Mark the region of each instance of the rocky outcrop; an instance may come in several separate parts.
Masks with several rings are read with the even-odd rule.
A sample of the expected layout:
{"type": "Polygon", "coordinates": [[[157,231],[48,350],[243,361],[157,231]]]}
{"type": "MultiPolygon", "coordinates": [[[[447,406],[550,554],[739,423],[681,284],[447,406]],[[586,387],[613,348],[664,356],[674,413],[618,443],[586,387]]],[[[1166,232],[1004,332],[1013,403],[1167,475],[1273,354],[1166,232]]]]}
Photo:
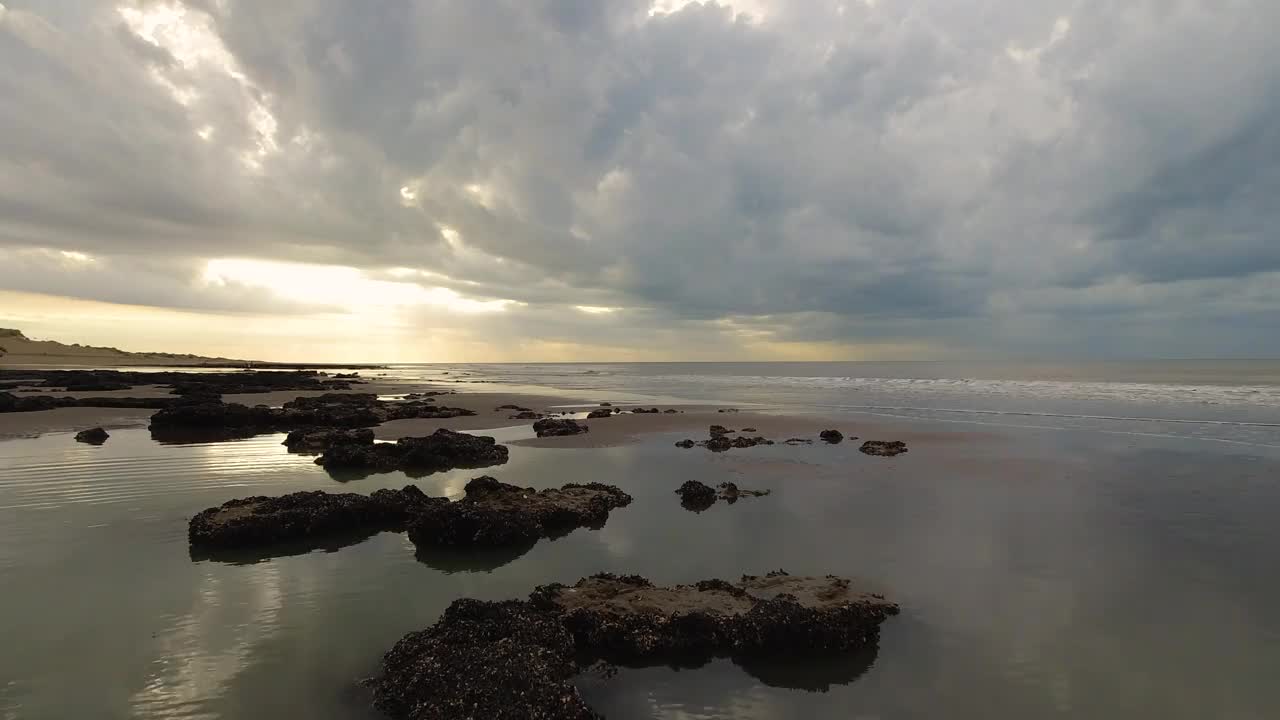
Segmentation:
{"type": "Polygon", "coordinates": [[[508,460],[508,448],[495,442],[493,437],[472,435],[441,428],[430,436],[401,438],[394,443],[380,443],[366,442],[362,439],[332,444],[315,462],[330,470],[385,472],[400,470],[408,472],[426,473],[458,468],[477,468],[503,464],[508,460]]]}
{"type": "Polygon", "coordinates": [[[839,430],[831,429],[820,431],[819,436],[821,440],[830,444],[837,444],[843,441],[844,435],[839,430]]]}
{"type": "Polygon", "coordinates": [[[529,410],[520,412],[517,414],[509,417],[509,419],[530,420],[537,420],[543,417],[541,413],[529,410]]]}
{"type": "Polygon", "coordinates": [[[631,411],[634,414],[659,414],[661,411],[657,408],[651,408],[647,409],[643,408],[636,408],[631,411]]]}
{"type": "Polygon", "coordinates": [[[363,428],[352,429],[336,428],[313,428],[295,430],[290,432],[283,443],[291,452],[305,453],[310,452],[322,452],[335,445],[342,444],[350,444],[371,445],[374,441],[374,434],[371,429],[363,428]]]}
{"type": "Polygon", "coordinates": [[[99,445],[105,443],[110,436],[106,429],[99,427],[78,432],[75,436],[75,441],[88,444],[99,445]]]}
{"type": "Polygon", "coordinates": [[[465,488],[465,497],[459,501],[434,507],[417,517],[409,528],[409,538],[418,546],[502,546],[533,541],[580,527],[598,527],[604,524],[612,509],[629,505],[633,498],[616,487],[595,483],[585,485],[569,484],[559,488],[537,490],[502,483],[491,477],[472,479],[465,488]]]}
{"type": "Polygon", "coordinates": [[[536,588],[527,601],[486,602],[469,599],[455,601],[433,627],[404,636],[384,658],[381,676],[370,681],[376,707],[398,720],[442,720],[466,717],[506,720],[537,718],[584,720],[598,718],[571,683],[572,677],[596,661],[652,664],[728,657],[747,668],[754,659],[773,656],[797,658],[838,654],[876,648],[880,625],[899,609],[881,596],[854,591],[846,579],[792,576],[780,571],[762,577],[744,576],[737,584],[715,579],[671,587],[657,587],[642,577],[601,574],[582,579],[571,586],[553,584],[536,588]]]}
{"type": "Polygon", "coordinates": [[[612,416],[613,412],[609,409],[601,409],[599,410],[593,410],[586,415],[587,419],[593,419],[608,418],[612,416]]]}
{"type": "Polygon", "coordinates": [[[557,536],[578,527],[601,527],[613,509],[630,504],[631,497],[617,488],[596,483],[536,491],[501,483],[488,476],[469,481],[464,499],[454,502],[442,497],[429,497],[412,484],[401,490],[379,490],[368,496],[353,493],[299,492],[277,497],[258,496],[233,500],[195,515],[189,523],[189,542],[198,557],[225,550],[262,550],[281,545],[296,546],[300,541],[316,548],[349,537],[361,538],[383,530],[408,530],[413,543],[429,555],[432,548],[516,548],[512,560],[540,538],[557,536]]]}
{"type": "Polygon", "coordinates": [[[449,502],[446,498],[427,497],[418,487],[410,485],[401,490],[379,490],[369,496],[349,493],[332,494],[321,491],[299,492],[277,497],[258,496],[232,500],[218,507],[205,510],[190,520],[188,536],[191,547],[199,549],[220,549],[254,547],[304,539],[309,539],[366,529],[397,529],[428,507],[449,502]]]}
{"type": "Polygon", "coordinates": [[[771,494],[771,490],[754,490],[740,489],[735,483],[729,482],[724,482],[718,485],[718,497],[730,504],[734,504],[738,500],[745,497],[762,497],[771,494]]]}
{"type": "Polygon", "coordinates": [[[868,455],[886,457],[892,457],[909,451],[904,441],[865,441],[860,448],[861,452],[868,455]]]}
{"type": "Polygon", "coordinates": [[[330,393],[315,397],[300,397],[286,403],[279,409],[260,405],[252,407],[234,403],[224,403],[219,399],[199,399],[174,405],[152,415],[150,427],[153,435],[162,441],[169,438],[207,435],[214,438],[227,437],[245,437],[261,433],[317,428],[358,428],[375,426],[391,420],[418,418],[438,419],[474,415],[472,410],[439,406],[423,401],[381,401],[373,394],[346,394],[330,393]]]}
{"type": "Polygon", "coordinates": [[[709,434],[712,438],[736,432],[735,430],[729,429],[721,425],[714,424],[709,427],[709,434]]]}
{"type": "Polygon", "coordinates": [[[571,419],[545,418],[534,423],[533,428],[538,438],[576,435],[590,431],[589,427],[581,424],[571,419]]]}
{"type": "Polygon", "coordinates": [[[690,449],[696,446],[696,442],[691,439],[685,439],[675,443],[675,446],[685,449],[690,449]]]}
{"type": "Polygon", "coordinates": [[[327,379],[315,371],[179,372],[175,371],[157,372],[110,370],[30,370],[0,369],[0,381],[22,380],[32,384],[38,383],[47,388],[62,388],[69,392],[92,392],[129,389],[141,385],[156,385],[170,387],[175,395],[194,395],[249,393],[261,393],[292,390],[305,391],[349,389],[354,381],[350,379],[327,379]]]}

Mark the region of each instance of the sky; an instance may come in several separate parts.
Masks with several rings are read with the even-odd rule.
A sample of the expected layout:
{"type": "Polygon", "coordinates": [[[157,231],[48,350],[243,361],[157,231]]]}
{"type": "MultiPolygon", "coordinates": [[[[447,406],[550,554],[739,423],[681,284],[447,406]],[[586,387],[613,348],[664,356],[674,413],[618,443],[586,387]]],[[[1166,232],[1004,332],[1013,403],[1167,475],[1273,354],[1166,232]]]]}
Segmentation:
{"type": "Polygon", "coordinates": [[[752,360],[1280,356],[1280,42],[1280,4],[1271,0],[433,0],[0,0],[0,322],[35,337],[122,347],[280,360],[379,361],[752,360]]]}

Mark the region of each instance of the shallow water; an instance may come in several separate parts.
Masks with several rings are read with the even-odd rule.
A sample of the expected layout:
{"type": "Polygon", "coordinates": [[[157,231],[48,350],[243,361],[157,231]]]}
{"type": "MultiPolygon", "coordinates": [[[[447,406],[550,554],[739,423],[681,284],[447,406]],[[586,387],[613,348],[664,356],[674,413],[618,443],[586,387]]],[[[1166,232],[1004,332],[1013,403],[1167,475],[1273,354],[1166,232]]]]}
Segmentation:
{"type": "MultiPolygon", "coordinates": [[[[304,456],[289,455],[275,436],[208,445],[160,446],[141,430],[118,430],[102,448],[78,445],[66,434],[0,444],[0,718],[310,718],[349,720],[375,717],[357,680],[375,673],[380,656],[404,633],[428,626],[455,597],[520,598],[539,583],[573,580],[596,571],[638,572],[665,584],[772,570],[851,575],[902,604],[903,614],[884,625],[879,651],[833,661],[742,668],[722,659],[697,669],[631,668],[608,680],[589,674],[580,683],[589,700],[610,718],[986,718],[991,717],[1268,718],[1280,716],[1280,690],[1271,677],[1280,663],[1280,583],[1272,571],[1280,540],[1274,517],[1280,457],[1270,447],[1085,431],[999,428],[994,439],[919,445],[898,459],[865,458],[854,445],[757,448],[720,455],[674,449],[668,436],[634,446],[574,451],[513,447],[509,464],[486,471],[506,481],[542,487],[573,481],[616,483],[637,498],[598,531],[584,530],[525,549],[479,557],[436,554],[418,559],[404,536],[386,532],[350,545],[267,558],[191,559],[184,539],[188,516],[232,497],[316,488],[363,492],[415,482],[429,493],[458,495],[471,470],[411,480],[398,472],[340,484],[304,456]],[[687,478],[773,489],[772,495],[694,514],[681,509],[671,491],[687,478]]],[[[923,429],[963,430],[951,424],[920,421],[923,429]]]]}

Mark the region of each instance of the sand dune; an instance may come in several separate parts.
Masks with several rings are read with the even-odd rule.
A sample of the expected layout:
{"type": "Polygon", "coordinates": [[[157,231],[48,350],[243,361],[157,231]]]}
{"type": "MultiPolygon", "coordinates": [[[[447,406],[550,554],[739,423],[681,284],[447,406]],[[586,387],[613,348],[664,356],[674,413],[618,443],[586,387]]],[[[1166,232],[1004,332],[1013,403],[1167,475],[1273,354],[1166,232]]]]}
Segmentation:
{"type": "Polygon", "coordinates": [[[80,367],[148,366],[153,365],[169,366],[196,365],[208,363],[235,363],[234,359],[206,357],[188,354],[162,353],[132,353],[109,347],[97,347],[28,338],[20,330],[0,328],[0,366],[46,366],[50,365],[80,367]]]}

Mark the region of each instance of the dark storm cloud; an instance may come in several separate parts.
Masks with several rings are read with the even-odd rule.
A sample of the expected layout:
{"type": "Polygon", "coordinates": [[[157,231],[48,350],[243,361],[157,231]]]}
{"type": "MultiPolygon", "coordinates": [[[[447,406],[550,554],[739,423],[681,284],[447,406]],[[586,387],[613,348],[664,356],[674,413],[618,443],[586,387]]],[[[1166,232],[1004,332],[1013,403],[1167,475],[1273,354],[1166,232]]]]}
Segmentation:
{"type": "MultiPolygon", "coordinates": [[[[1280,5],[1260,0],[1230,2],[926,0],[914,3],[808,0],[692,4],[660,13],[641,0],[211,1],[114,3],[7,3],[0,30],[0,247],[83,252],[121,269],[120,258],[146,256],[173,270],[136,276],[130,301],[166,306],[226,308],[194,279],[207,257],[246,257],[348,265],[477,297],[527,303],[503,318],[470,319],[475,329],[575,342],[666,328],[692,338],[729,325],[791,342],[909,341],[979,352],[1057,350],[1138,353],[1133,327],[1174,355],[1214,344],[1259,353],[1280,351],[1280,332],[1258,338],[1280,306],[1267,273],[1280,272],[1280,129],[1280,53],[1269,32],[1280,23],[1280,5]],[[629,309],[593,315],[573,311],[575,304],[629,309]],[[389,268],[423,269],[422,277],[386,274],[389,268]]],[[[121,292],[29,261],[25,274],[0,277],[5,286],[121,301],[121,292]]]]}

